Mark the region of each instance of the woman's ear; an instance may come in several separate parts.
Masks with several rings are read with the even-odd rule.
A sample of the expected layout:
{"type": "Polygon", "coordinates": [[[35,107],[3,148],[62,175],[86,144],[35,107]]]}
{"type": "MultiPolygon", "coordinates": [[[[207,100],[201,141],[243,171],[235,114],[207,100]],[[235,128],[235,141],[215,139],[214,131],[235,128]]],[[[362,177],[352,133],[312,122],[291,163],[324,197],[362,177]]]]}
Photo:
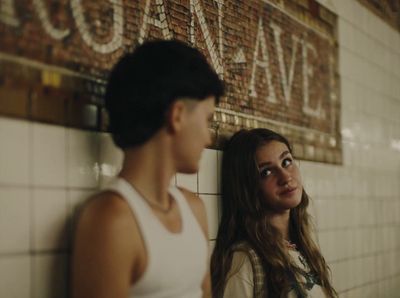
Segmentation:
{"type": "Polygon", "coordinates": [[[185,104],[182,100],[177,100],[172,103],[167,111],[166,116],[166,126],[168,130],[169,131],[174,133],[180,131],[182,128],[184,124],[186,114],[186,110],[187,108],[185,104]]]}

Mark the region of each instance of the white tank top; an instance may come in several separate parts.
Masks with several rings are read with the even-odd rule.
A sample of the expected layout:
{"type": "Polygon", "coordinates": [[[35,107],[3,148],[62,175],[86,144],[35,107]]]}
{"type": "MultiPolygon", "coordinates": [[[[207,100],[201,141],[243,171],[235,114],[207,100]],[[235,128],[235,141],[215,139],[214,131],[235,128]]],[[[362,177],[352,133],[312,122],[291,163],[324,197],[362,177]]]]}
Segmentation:
{"type": "Polygon", "coordinates": [[[175,200],[179,208],[182,224],[182,231],[178,233],[170,233],[155,215],[148,204],[142,197],[128,182],[121,178],[115,178],[105,189],[117,192],[128,202],[139,226],[147,254],[147,266],[142,276],[130,289],[130,297],[139,298],[198,298],[203,296],[201,286],[207,270],[208,258],[208,244],[203,232],[188,203],[179,189],[173,186],[169,187],[169,193],[175,200]]]}

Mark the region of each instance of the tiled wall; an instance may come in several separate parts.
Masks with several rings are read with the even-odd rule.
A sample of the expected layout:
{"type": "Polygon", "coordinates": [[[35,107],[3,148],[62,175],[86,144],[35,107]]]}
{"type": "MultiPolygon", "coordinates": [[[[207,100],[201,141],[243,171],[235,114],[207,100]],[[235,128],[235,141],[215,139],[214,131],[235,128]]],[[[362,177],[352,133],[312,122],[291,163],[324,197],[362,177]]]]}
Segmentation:
{"type": "Polygon", "coordinates": [[[330,166],[316,163],[300,162],[306,186],[314,199],[315,216],[320,244],[332,270],[334,283],[341,297],[399,297],[400,287],[400,34],[370,12],[356,1],[328,1],[339,14],[339,72],[341,76],[342,128],[344,159],[344,166],[330,166]]]}
{"type": "MultiPolygon", "coordinates": [[[[341,297],[350,298],[365,297],[399,297],[400,283],[400,34],[384,23],[355,1],[342,0],[332,1],[319,1],[334,10],[339,14],[339,42],[344,162],[342,167],[302,161],[301,166],[306,188],[314,200],[312,211],[315,219],[320,246],[332,269],[334,283],[341,297]]],[[[109,135],[11,119],[2,117],[0,124],[0,297],[34,298],[65,297],[67,292],[68,260],[71,237],[71,224],[74,211],[84,199],[117,173],[121,160],[121,155],[113,146],[109,135]]],[[[176,175],[177,184],[199,193],[205,203],[208,215],[210,240],[215,239],[219,214],[218,204],[219,192],[219,168],[221,153],[213,150],[205,150],[201,162],[201,171],[195,175],[176,175]]]]}

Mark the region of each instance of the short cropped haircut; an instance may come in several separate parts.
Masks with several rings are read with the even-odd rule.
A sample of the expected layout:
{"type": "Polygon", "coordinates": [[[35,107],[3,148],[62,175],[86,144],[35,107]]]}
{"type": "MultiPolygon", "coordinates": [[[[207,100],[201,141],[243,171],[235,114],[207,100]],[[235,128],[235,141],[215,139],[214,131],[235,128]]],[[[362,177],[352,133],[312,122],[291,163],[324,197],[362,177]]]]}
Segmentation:
{"type": "Polygon", "coordinates": [[[198,100],[203,100],[210,96],[215,96],[217,104],[224,91],[223,83],[202,54],[196,49],[182,42],[174,40],[156,40],[154,41],[146,42],[139,46],[131,53],[127,53],[116,63],[110,74],[105,96],[105,104],[109,117],[109,129],[116,145],[123,149],[140,145],[149,140],[165,123],[166,113],[174,101],[180,98],[188,98],[198,100]]]}

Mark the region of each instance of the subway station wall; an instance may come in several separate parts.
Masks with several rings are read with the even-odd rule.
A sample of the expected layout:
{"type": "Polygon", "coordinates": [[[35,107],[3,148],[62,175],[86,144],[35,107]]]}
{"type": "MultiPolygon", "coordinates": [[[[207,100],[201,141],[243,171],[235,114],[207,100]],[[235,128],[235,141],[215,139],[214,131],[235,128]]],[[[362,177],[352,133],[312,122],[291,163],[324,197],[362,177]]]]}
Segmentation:
{"type": "MultiPolygon", "coordinates": [[[[340,90],[340,124],[342,162],[337,164],[300,160],[300,166],[305,186],[313,200],[310,210],[314,218],[318,242],[333,272],[333,282],[341,297],[397,297],[400,290],[400,55],[400,36],[398,31],[371,12],[357,1],[340,0],[336,1],[322,0],[318,2],[337,15],[338,70],[340,90]]],[[[72,225],[75,211],[82,202],[117,173],[121,163],[121,153],[113,145],[107,132],[90,129],[90,123],[79,125],[58,125],[60,114],[52,114],[54,121],[35,121],[28,117],[16,117],[4,114],[0,118],[0,297],[68,297],[68,263],[70,251],[72,225]]],[[[192,175],[177,175],[174,182],[197,193],[205,203],[208,216],[210,249],[216,236],[219,218],[219,167],[222,154],[220,150],[206,149],[203,154],[199,173],[192,175]]],[[[12,92],[0,94],[0,104],[14,100],[16,104],[21,97],[17,84],[12,92]]],[[[0,1],[0,15],[12,15],[7,9],[13,1],[0,1]]],[[[57,85],[57,79],[51,72],[39,81],[57,85]]],[[[22,65],[36,63],[31,59],[18,57],[16,52],[12,57],[22,65]]],[[[11,53],[3,54],[0,44],[0,61],[9,60],[11,53]]],[[[40,109],[36,112],[47,117],[47,112],[40,109]]],[[[27,108],[13,106],[20,112],[27,108]]],[[[36,6],[45,1],[32,1],[36,6]]],[[[7,79],[3,71],[2,82],[7,79]]],[[[46,101],[46,93],[40,93],[46,101]]],[[[79,119],[72,123],[81,123],[79,119]]]]}
{"type": "Polygon", "coordinates": [[[0,63],[0,93],[3,97],[0,114],[42,122],[97,131],[107,131],[107,117],[103,107],[103,95],[108,74],[111,67],[123,53],[128,52],[144,41],[156,38],[168,39],[173,38],[189,43],[202,51],[226,85],[226,95],[221,98],[211,126],[214,138],[212,149],[218,149],[230,134],[239,128],[268,127],[284,133],[292,142],[300,158],[310,160],[338,164],[342,162],[340,123],[340,90],[338,69],[337,18],[336,14],[314,0],[273,0],[265,1],[203,0],[135,1],[123,0],[107,1],[80,0],[55,2],[36,0],[21,6],[12,1],[3,2],[0,13],[0,42],[2,46],[2,59],[0,63]]]}

